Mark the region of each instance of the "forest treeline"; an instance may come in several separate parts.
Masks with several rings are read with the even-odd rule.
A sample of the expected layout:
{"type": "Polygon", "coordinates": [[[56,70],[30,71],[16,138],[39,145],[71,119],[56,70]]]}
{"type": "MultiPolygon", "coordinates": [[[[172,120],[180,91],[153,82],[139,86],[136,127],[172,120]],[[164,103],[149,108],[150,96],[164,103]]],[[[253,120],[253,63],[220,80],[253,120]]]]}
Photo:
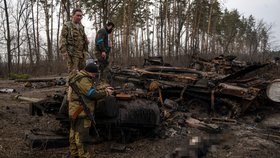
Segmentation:
{"type": "MultiPolygon", "coordinates": [[[[279,51],[272,51],[270,42],[272,37],[271,30],[272,26],[261,20],[255,19],[254,16],[245,17],[236,10],[229,10],[225,8],[222,0],[107,0],[14,0],[10,1],[6,0],[0,0],[0,44],[1,48],[0,55],[0,76],[6,76],[12,73],[28,73],[36,75],[49,74],[62,72],[66,72],[66,64],[63,60],[58,48],[58,42],[62,24],[71,19],[71,12],[73,8],[81,8],[86,16],[92,24],[91,27],[92,34],[102,27],[108,21],[114,22],[116,27],[110,38],[112,45],[112,63],[124,66],[135,64],[141,64],[144,58],[150,56],[162,56],[169,63],[186,67],[193,58],[199,56],[212,57],[220,54],[231,55],[235,55],[251,61],[266,61],[273,55],[278,55],[279,51]]],[[[94,42],[90,43],[90,53],[93,53],[94,47],[94,42]]]]}

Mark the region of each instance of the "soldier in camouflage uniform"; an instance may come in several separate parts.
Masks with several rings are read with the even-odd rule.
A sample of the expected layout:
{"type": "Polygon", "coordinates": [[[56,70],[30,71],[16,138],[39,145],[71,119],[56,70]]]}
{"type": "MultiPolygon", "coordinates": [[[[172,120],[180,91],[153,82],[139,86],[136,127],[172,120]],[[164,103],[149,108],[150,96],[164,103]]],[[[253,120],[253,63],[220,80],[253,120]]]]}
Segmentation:
{"type": "MultiPolygon", "coordinates": [[[[69,140],[70,144],[70,153],[71,157],[88,158],[93,156],[92,137],[89,133],[89,130],[92,124],[89,118],[83,110],[81,103],[77,94],[70,88],[69,89],[70,96],[69,101],[69,108],[70,130],[69,140]]],[[[106,87],[106,88],[102,85],[95,85],[94,81],[95,77],[98,72],[98,67],[93,63],[89,63],[85,68],[85,70],[77,71],[76,70],[76,74],[71,73],[69,80],[70,85],[75,84],[78,88],[80,94],[86,96],[84,101],[92,113],[93,113],[96,100],[104,98],[105,96],[112,95],[112,87],[106,87]]]]}
{"type": "Polygon", "coordinates": [[[84,30],[84,26],[81,24],[82,14],[82,10],[77,8],[72,11],[72,21],[69,21],[64,24],[61,32],[60,41],[60,51],[63,55],[63,58],[68,60],[67,61],[68,73],[70,74],[72,71],[84,69],[85,65],[85,54],[88,50],[88,44],[89,42],[86,35],[84,30]]]}
{"type": "Polygon", "coordinates": [[[111,47],[110,46],[108,39],[108,35],[113,31],[114,25],[112,22],[108,22],[104,28],[100,29],[97,33],[95,40],[95,48],[96,52],[95,56],[97,57],[98,62],[100,71],[101,71],[100,77],[102,81],[108,82],[109,68],[108,69],[109,61],[109,55],[111,47]]]}

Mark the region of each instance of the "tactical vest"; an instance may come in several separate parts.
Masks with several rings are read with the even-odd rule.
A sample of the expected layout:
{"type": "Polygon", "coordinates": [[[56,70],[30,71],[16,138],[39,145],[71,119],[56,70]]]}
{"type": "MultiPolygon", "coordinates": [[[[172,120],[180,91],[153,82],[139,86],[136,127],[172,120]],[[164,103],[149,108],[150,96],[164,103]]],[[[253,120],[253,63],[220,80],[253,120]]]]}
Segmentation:
{"type": "MultiPolygon", "coordinates": [[[[79,71],[74,71],[76,72],[72,72],[70,75],[69,80],[69,85],[73,84],[77,84],[75,83],[78,82],[83,78],[88,78],[88,76],[85,76],[87,75],[79,71]]],[[[72,95],[73,91],[71,89],[71,96],[70,94],[71,98],[69,99],[74,100],[79,100],[77,96],[78,95],[72,95]]]]}
{"type": "Polygon", "coordinates": [[[87,51],[88,48],[87,44],[86,37],[84,29],[84,26],[80,24],[80,27],[78,28],[77,29],[71,21],[69,21],[65,23],[65,25],[67,28],[67,33],[68,31],[67,38],[67,51],[71,54],[69,55],[80,56],[80,55],[76,53],[87,51]]]}
{"type": "MultiPolygon", "coordinates": [[[[69,115],[70,117],[74,115],[80,107],[81,107],[80,102],[78,95],[74,92],[73,91],[70,87],[68,93],[70,97],[69,98],[69,115]]],[[[72,75],[69,80],[69,84],[73,84],[72,83],[76,84],[76,82],[81,82],[79,81],[83,78],[89,78],[84,73],[77,71],[76,74],[70,74],[72,75]]],[[[95,101],[90,100],[88,99],[83,100],[85,101],[87,105],[90,110],[90,111],[94,111],[94,109],[95,101]]],[[[81,110],[78,114],[78,117],[86,117],[86,114],[82,111],[81,110]]]]}

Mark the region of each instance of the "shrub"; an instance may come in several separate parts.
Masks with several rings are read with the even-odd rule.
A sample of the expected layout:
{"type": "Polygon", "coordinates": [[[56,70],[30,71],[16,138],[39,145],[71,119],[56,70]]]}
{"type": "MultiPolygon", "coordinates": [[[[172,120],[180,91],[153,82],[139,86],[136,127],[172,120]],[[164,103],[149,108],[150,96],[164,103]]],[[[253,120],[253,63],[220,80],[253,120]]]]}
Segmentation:
{"type": "Polygon", "coordinates": [[[27,74],[19,74],[11,73],[9,78],[12,80],[19,79],[27,79],[31,77],[31,75],[27,74]]]}

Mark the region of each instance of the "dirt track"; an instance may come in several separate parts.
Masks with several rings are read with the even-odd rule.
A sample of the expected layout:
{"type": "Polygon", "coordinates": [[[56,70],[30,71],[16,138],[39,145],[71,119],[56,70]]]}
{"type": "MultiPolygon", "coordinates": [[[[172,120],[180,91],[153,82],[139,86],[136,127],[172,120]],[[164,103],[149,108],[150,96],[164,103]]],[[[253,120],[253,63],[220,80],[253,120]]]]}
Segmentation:
{"type": "MultiPolygon", "coordinates": [[[[25,132],[32,129],[37,128],[45,130],[52,130],[60,127],[58,123],[53,116],[44,115],[43,117],[29,115],[29,103],[13,99],[16,93],[6,94],[0,93],[0,157],[3,158],[57,158],[61,158],[67,153],[68,149],[64,148],[41,150],[32,150],[26,145],[24,140],[25,132]]],[[[225,157],[237,157],[268,158],[266,157],[274,158],[279,157],[280,153],[280,138],[276,139],[272,139],[266,133],[271,133],[271,130],[279,132],[277,134],[279,137],[280,122],[279,124],[280,115],[279,110],[269,108],[263,112],[266,118],[259,123],[255,122],[256,116],[257,113],[248,114],[240,119],[238,124],[223,127],[224,133],[229,133],[230,137],[221,142],[220,144],[211,146],[205,157],[212,157],[216,158],[225,157]]],[[[185,147],[188,142],[187,138],[193,136],[208,136],[208,133],[192,128],[187,127],[185,133],[176,134],[172,137],[157,139],[141,139],[126,145],[126,151],[123,153],[115,153],[109,151],[109,147],[112,142],[105,142],[95,146],[96,148],[97,157],[164,157],[178,147],[185,147]]],[[[63,91],[65,87],[61,86],[56,86],[48,88],[37,89],[31,88],[25,88],[22,83],[16,83],[12,81],[1,80],[0,83],[0,88],[13,88],[17,90],[17,92],[24,96],[40,98],[52,94],[56,91],[63,91]]]]}

